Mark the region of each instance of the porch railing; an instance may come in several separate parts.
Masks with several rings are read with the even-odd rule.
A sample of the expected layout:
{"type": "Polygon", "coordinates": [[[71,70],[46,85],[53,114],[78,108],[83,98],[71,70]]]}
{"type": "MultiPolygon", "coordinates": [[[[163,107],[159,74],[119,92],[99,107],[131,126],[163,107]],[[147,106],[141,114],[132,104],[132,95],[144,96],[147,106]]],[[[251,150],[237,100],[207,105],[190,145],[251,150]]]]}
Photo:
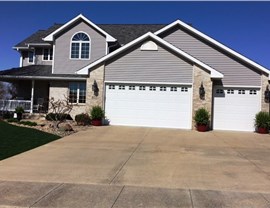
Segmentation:
{"type": "Polygon", "coordinates": [[[14,112],[16,108],[16,107],[20,106],[21,108],[22,106],[25,112],[30,112],[31,110],[31,100],[0,100],[0,111],[9,111],[14,112]]]}

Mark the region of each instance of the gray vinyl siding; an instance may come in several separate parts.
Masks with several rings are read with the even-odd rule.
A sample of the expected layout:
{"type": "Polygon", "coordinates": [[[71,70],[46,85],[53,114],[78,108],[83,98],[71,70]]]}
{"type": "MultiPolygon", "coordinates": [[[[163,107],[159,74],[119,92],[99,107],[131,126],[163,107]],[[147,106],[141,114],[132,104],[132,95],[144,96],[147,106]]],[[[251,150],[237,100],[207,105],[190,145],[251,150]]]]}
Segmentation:
{"type": "Polygon", "coordinates": [[[172,82],[177,83],[192,83],[192,79],[193,67],[192,65],[159,45],[157,51],[141,51],[140,47],[142,43],[135,46],[131,49],[120,55],[105,65],[105,81],[117,81],[119,82],[123,81],[128,82],[159,82],[168,83],[172,82]]]}
{"type": "Polygon", "coordinates": [[[43,61],[43,48],[35,48],[35,56],[34,63],[28,63],[28,51],[22,51],[23,59],[23,66],[34,65],[34,64],[37,65],[52,65],[52,61],[43,61]]]}
{"type": "Polygon", "coordinates": [[[224,74],[224,78],[222,80],[223,85],[239,85],[260,86],[261,82],[260,73],[251,68],[244,65],[234,59],[228,55],[226,55],[217,49],[213,46],[207,45],[205,41],[197,39],[193,36],[179,27],[176,27],[163,34],[159,35],[165,40],[186,52],[224,74]]]}
{"type": "Polygon", "coordinates": [[[55,52],[54,69],[54,73],[61,74],[74,74],[74,72],[78,70],[96,60],[105,55],[106,51],[106,37],[101,34],[84,22],[80,22],[60,35],[56,38],[55,43],[55,52]],[[90,60],[75,60],[70,59],[70,53],[71,39],[74,34],[81,31],[86,33],[90,36],[91,42],[90,51],[90,60]]]}

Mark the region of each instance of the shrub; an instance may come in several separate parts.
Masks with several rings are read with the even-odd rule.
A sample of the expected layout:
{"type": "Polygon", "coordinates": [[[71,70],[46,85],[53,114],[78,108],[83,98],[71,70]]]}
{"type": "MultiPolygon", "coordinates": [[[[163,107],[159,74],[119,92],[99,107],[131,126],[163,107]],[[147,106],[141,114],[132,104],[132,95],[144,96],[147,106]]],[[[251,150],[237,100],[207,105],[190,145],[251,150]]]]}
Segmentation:
{"type": "Polygon", "coordinates": [[[6,112],[3,112],[3,119],[8,119],[13,118],[13,113],[8,111],[4,111],[6,112]]]}
{"type": "Polygon", "coordinates": [[[73,120],[71,116],[69,115],[71,114],[67,114],[53,113],[48,113],[45,118],[46,120],[51,121],[60,121],[69,120],[73,120]]]}
{"type": "Polygon", "coordinates": [[[16,106],[15,113],[19,114],[17,113],[22,113],[20,114],[24,113],[24,108],[20,106],[18,106],[17,108],[16,106]]]}
{"type": "Polygon", "coordinates": [[[91,124],[91,120],[89,115],[85,113],[82,113],[75,116],[75,121],[76,121],[78,125],[89,125],[91,124]]]}
{"type": "Polygon", "coordinates": [[[205,108],[201,108],[199,109],[195,112],[195,116],[194,119],[197,125],[208,125],[210,117],[209,113],[205,108]]]}
{"type": "Polygon", "coordinates": [[[93,106],[90,112],[91,116],[91,119],[94,120],[99,120],[105,117],[103,116],[105,115],[104,112],[100,106],[93,106]]]}
{"type": "Polygon", "coordinates": [[[19,122],[18,119],[14,118],[10,118],[6,120],[8,121],[6,122],[12,123],[17,122],[15,123],[19,122]]]}
{"type": "Polygon", "coordinates": [[[30,126],[37,126],[37,123],[36,122],[26,121],[20,121],[19,124],[30,126]]]}
{"type": "Polygon", "coordinates": [[[269,128],[270,126],[270,117],[268,112],[260,111],[260,112],[256,114],[255,119],[255,127],[260,128],[260,127],[263,128],[269,128]]]}

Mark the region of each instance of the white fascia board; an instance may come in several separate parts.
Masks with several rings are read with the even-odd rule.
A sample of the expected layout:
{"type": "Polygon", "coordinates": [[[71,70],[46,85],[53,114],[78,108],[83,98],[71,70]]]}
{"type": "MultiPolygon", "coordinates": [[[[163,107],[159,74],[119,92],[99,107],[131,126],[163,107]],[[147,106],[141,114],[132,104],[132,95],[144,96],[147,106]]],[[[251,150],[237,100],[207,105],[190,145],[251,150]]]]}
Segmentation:
{"type": "Polygon", "coordinates": [[[44,38],[42,39],[45,41],[53,41],[54,39],[54,35],[58,33],[64,29],[68,26],[76,21],[81,18],[82,19],[94,28],[106,36],[106,41],[109,42],[114,42],[117,40],[114,38],[99,27],[85,17],[81,14],[79,15],[68,22],[50,34],[44,38]]]}
{"type": "Polygon", "coordinates": [[[260,70],[268,74],[269,77],[270,75],[270,71],[266,68],[249,59],[233,50],[217,41],[194,28],[183,22],[179,20],[176,20],[176,21],[168,25],[154,33],[156,35],[158,35],[163,32],[175,26],[175,25],[179,25],[196,34],[201,37],[205,39],[229,53],[240,59],[245,62],[250,64],[260,70]]]}
{"type": "Polygon", "coordinates": [[[205,64],[197,59],[193,57],[176,47],[157,36],[150,32],[149,32],[144,35],[134,40],[122,47],[109,54],[98,60],[81,69],[76,72],[76,74],[88,75],[89,71],[89,69],[99,64],[112,57],[129,48],[139,42],[145,39],[150,37],[157,41],[158,42],[166,46],[175,52],[183,56],[188,59],[194,63],[195,63],[209,71],[211,75],[211,78],[217,78],[219,79],[224,77],[223,74],[217,71],[211,67],[205,64]]]}
{"type": "Polygon", "coordinates": [[[12,47],[12,49],[17,50],[28,49],[30,47],[12,47]]]}

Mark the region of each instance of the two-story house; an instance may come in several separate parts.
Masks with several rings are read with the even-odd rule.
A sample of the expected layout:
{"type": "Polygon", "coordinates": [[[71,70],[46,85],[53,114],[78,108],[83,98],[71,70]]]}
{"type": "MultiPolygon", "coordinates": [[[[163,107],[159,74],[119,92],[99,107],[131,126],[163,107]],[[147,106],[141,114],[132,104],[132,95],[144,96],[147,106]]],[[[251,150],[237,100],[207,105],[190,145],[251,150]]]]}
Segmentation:
{"type": "Polygon", "coordinates": [[[88,112],[92,106],[99,105],[104,108],[106,116],[112,125],[144,126],[189,129],[194,128],[194,112],[201,107],[205,107],[211,114],[211,125],[213,129],[253,131],[254,115],[261,110],[268,110],[268,104],[265,99],[264,93],[268,86],[269,70],[179,20],[167,25],[156,24],[152,25],[111,25],[96,25],[81,14],[65,24],[61,25],[56,24],[46,30],[40,30],[13,47],[20,53],[20,67],[0,72],[0,80],[16,83],[20,100],[26,100],[29,104],[29,111],[33,113],[37,104],[49,98],[60,99],[69,98],[69,102],[77,103],[72,112],[72,116],[84,112],[88,112]]]}

